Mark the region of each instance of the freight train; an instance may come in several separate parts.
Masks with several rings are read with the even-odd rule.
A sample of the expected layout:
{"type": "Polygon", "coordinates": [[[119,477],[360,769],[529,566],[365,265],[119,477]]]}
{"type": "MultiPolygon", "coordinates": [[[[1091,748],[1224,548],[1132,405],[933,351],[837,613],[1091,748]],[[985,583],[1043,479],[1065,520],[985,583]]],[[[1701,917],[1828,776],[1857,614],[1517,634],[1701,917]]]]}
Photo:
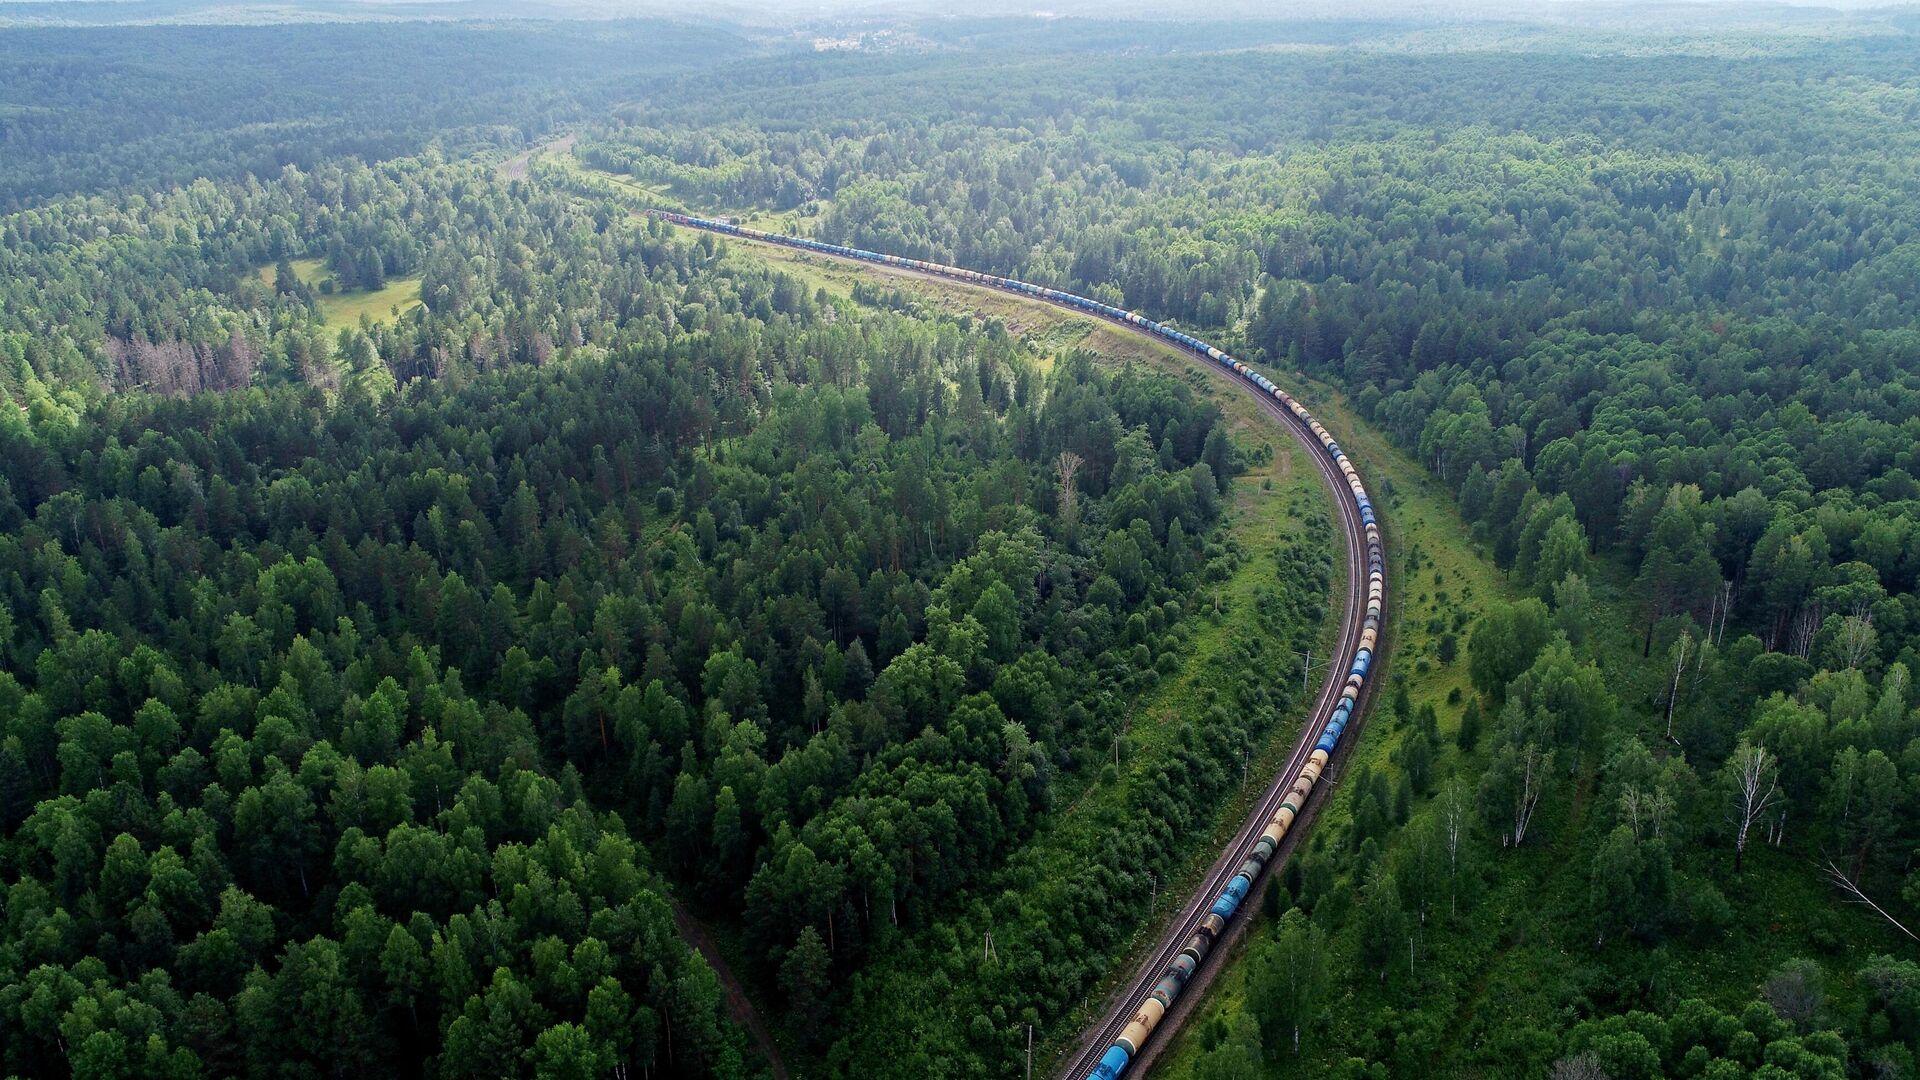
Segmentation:
{"type": "Polygon", "coordinates": [[[1116,1080],[1136,1056],[1249,895],[1310,796],[1354,715],[1374,661],[1382,627],[1385,584],[1382,534],[1371,499],[1350,459],[1323,425],[1303,405],[1263,375],[1223,351],[1176,328],[1089,298],[974,270],[745,228],[728,221],[696,217],[664,210],[650,210],[651,216],[679,225],[811,251],[927,273],[1032,296],[1140,328],[1210,360],[1277,400],[1314,436],[1343,477],[1364,531],[1368,568],[1366,609],[1358,644],[1340,696],[1312,750],[1279,808],[1273,813],[1238,872],[1225,884],[1185,947],[1168,966],[1152,992],[1092,1070],[1089,1080],[1116,1080]]]}

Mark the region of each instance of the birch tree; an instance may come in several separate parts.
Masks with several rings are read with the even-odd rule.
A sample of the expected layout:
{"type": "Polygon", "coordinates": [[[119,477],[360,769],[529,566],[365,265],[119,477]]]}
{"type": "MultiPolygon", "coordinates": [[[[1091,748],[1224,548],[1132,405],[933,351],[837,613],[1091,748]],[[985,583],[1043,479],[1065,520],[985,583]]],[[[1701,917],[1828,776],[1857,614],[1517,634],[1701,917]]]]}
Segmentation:
{"type": "Polygon", "coordinates": [[[1669,651],[1672,673],[1665,709],[1666,736],[1669,742],[1677,742],[1673,730],[1673,722],[1683,674],[1694,651],[1694,642],[1691,632],[1682,632],[1669,651]]]}
{"type": "Polygon", "coordinates": [[[1460,887],[1459,875],[1461,848],[1471,823],[1471,802],[1463,785],[1455,781],[1449,783],[1438,799],[1438,815],[1448,863],[1448,894],[1450,915],[1456,911],[1460,887]]]}
{"type": "Polygon", "coordinates": [[[1745,850],[1753,825],[1775,808],[1778,801],[1779,761],[1763,746],[1741,741],[1723,769],[1724,781],[1731,793],[1736,849],[1735,874],[1741,872],[1745,850]]]}
{"type": "Polygon", "coordinates": [[[1500,827],[1502,847],[1517,847],[1523,844],[1550,777],[1554,753],[1530,741],[1518,746],[1510,744],[1502,749],[1488,768],[1481,785],[1482,809],[1490,823],[1500,827]]]}
{"type": "Polygon", "coordinates": [[[1457,874],[1459,867],[1459,853],[1469,822],[1469,802],[1464,788],[1457,782],[1451,782],[1444,790],[1439,801],[1439,810],[1444,831],[1450,871],[1457,874]]]}

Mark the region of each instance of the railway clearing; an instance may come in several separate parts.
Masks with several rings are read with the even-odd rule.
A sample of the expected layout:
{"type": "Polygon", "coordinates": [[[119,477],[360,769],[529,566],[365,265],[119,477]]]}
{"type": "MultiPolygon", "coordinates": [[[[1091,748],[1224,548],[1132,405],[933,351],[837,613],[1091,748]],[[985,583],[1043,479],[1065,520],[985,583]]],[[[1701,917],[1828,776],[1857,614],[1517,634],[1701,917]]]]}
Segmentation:
{"type": "MultiPolygon", "coordinates": [[[[1235,362],[1229,380],[1259,403],[1272,422],[1307,450],[1307,455],[1333,494],[1346,565],[1339,639],[1307,721],[1299,730],[1283,768],[1276,772],[1251,813],[1167,925],[1145,963],[1110,995],[1059,1073],[1064,1080],[1112,1080],[1133,1067],[1137,1075],[1144,1072],[1201,995],[1183,993],[1189,984],[1202,991],[1219,966],[1205,963],[1218,943],[1225,952],[1250,921],[1251,897],[1305,834],[1305,828],[1331,784],[1314,784],[1320,776],[1336,779],[1339,761],[1357,739],[1368,699],[1375,682],[1371,666],[1384,650],[1384,565],[1373,508],[1352,465],[1316,419],[1273,388],[1273,384],[1235,362]],[[1342,729],[1351,724],[1356,740],[1342,740],[1342,729]],[[1324,443],[1325,452],[1315,452],[1315,442],[1324,443]]],[[[1175,337],[1181,346],[1218,362],[1210,369],[1222,375],[1229,360],[1201,341],[1146,323],[1153,336],[1146,339],[1175,337]]],[[[899,259],[877,265],[911,276],[944,280],[958,273],[950,268],[899,265],[899,259]]],[[[980,291],[1033,295],[1035,287],[995,279],[980,291]]],[[[793,240],[738,235],[732,227],[717,227],[734,238],[774,248],[791,247],[793,240]]],[[[1053,295],[1032,298],[1078,315],[1087,301],[1053,295]]],[[[1109,309],[1109,321],[1121,332],[1148,337],[1109,309]]],[[[677,218],[677,224],[707,227],[705,222],[677,218]]],[[[870,253],[858,253],[863,265],[876,265],[870,253]]]]}

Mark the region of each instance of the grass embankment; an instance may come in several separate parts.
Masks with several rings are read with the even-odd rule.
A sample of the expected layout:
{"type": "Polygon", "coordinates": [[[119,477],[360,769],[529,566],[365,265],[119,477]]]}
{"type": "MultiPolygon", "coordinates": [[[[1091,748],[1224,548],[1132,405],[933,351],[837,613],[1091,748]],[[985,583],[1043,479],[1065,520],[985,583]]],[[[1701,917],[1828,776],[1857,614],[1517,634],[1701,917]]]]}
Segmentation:
{"type": "MultiPolygon", "coordinates": [[[[1404,679],[1414,708],[1431,702],[1439,714],[1443,744],[1442,773],[1462,755],[1453,748],[1465,699],[1471,695],[1464,653],[1466,630],[1491,601],[1513,597],[1483,546],[1472,540],[1448,493],[1428,473],[1355,416],[1342,398],[1325,387],[1282,372],[1270,372],[1280,383],[1298,388],[1297,395],[1332,431],[1369,486],[1381,515],[1389,562],[1389,651],[1382,684],[1371,701],[1366,737],[1352,748],[1339,776],[1352,777],[1364,768],[1394,772],[1393,754],[1408,729],[1394,723],[1390,705],[1395,683],[1404,679]],[[1441,639],[1453,634],[1459,652],[1451,663],[1440,662],[1441,639]]],[[[1248,936],[1224,960],[1227,966],[1213,982],[1208,999],[1155,1065],[1158,1076],[1192,1077],[1196,1063],[1223,1027],[1244,1009],[1248,936]]],[[[1352,819],[1353,786],[1339,784],[1316,820],[1309,850],[1326,851],[1330,838],[1346,830],[1352,819]]],[[[1345,950],[1333,966],[1336,972],[1353,963],[1351,942],[1335,941],[1345,950]]],[[[1253,934],[1265,933],[1267,920],[1259,905],[1252,908],[1253,934]]]]}
{"type": "MultiPolygon", "coordinates": [[[[325,324],[332,328],[358,326],[362,315],[377,323],[385,323],[420,306],[420,276],[389,278],[382,289],[321,292],[322,283],[331,280],[332,276],[321,259],[298,259],[290,261],[296,277],[313,290],[325,324]]],[[[258,270],[261,280],[272,286],[277,271],[272,264],[258,270]]]]}
{"type": "Polygon", "coordinates": [[[616,195],[635,209],[686,207],[702,216],[727,218],[742,226],[790,235],[809,235],[832,205],[828,199],[810,199],[801,210],[775,211],[759,206],[719,207],[709,206],[705,197],[687,197],[668,184],[648,183],[631,175],[598,168],[580,161],[572,152],[571,143],[558,152],[540,154],[531,160],[575,187],[616,195]]]}
{"type": "MultiPolygon", "coordinates": [[[[993,289],[853,264],[845,260],[774,245],[732,239],[737,257],[773,265],[805,282],[810,290],[824,289],[832,296],[849,299],[858,283],[900,293],[909,310],[926,315],[968,316],[999,321],[1012,336],[1022,340],[1040,372],[1049,373],[1057,360],[1083,348],[1106,360],[1150,362],[1168,371],[1180,371],[1180,358],[1092,319],[993,289]]],[[[1253,427],[1236,423],[1236,435],[1253,427]]],[[[1254,420],[1250,410],[1244,419],[1254,420]]]]}

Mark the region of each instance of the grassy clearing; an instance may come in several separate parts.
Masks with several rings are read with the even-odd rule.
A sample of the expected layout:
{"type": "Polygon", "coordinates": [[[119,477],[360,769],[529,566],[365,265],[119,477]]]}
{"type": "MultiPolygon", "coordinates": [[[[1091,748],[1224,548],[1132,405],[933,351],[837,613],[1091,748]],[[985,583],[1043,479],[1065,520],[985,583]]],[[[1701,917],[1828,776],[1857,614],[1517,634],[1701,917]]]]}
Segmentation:
{"type": "MultiPolygon", "coordinates": [[[[315,258],[289,260],[297,279],[304,284],[317,289],[320,281],[330,277],[323,260],[315,258]]],[[[269,285],[274,283],[276,276],[276,265],[268,264],[259,268],[256,272],[261,281],[269,285]]]]}
{"type": "MultiPolygon", "coordinates": [[[[315,291],[315,298],[326,326],[333,328],[358,326],[362,315],[377,323],[386,323],[420,306],[420,277],[390,278],[382,289],[324,293],[320,291],[322,283],[333,280],[322,259],[298,259],[290,261],[296,277],[315,291]]],[[[269,265],[259,269],[258,276],[270,286],[274,280],[276,267],[269,265]]]]}
{"type": "Polygon", "coordinates": [[[569,156],[578,140],[577,134],[568,133],[514,156],[503,162],[500,168],[500,175],[509,180],[526,179],[530,174],[533,162],[551,155],[569,156]]]}
{"type": "MultiPolygon", "coordinates": [[[[561,152],[541,155],[539,159],[543,164],[556,166],[579,180],[587,187],[607,190],[623,198],[637,208],[684,205],[700,200],[689,199],[670,185],[649,184],[632,176],[587,165],[571,154],[571,143],[561,152]]],[[[701,213],[727,217],[741,225],[761,230],[792,235],[809,235],[830,207],[830,200],[817,199],[808,201],[806,214],[799,210],[775,211],[759,206],[731,207],[703,207],[701,213]]]]}
{"type": "Polygon", "coordinates": [[[939,280],[876,266],[864,266],[800,250],[742,240],[729,240],[739,258],[774,265],[804,281],[810,290],[824,289],[831,297],[850,299],[856,284],[863,282],[901,291],[921,314],[982,318],[999,321],[1009,333],[1023,341],[1040,372],[1048,372],[1057,360],[1082,347],[1110,360],[1154,361],[1170,371],[1183,372],[1183,361],[1169,349],[1162,352],[1140,342],[1141,348],[1130,347],[1138,338],[1052,306],[1018,298],[997,289],[939,280]]]}
{"type": "Polygon", "coordinates": [[[421,279],[417,277],[390,279],[384,289],[319,296],[318,301],[326,324],[330,327],[357,326],[363,314],[375,323],[386,323],[421,306],[419,291],[421,279]]]}
{"type": "Polygon", "coordinates": [[[731,215],[739,224],[765,231],[804,236],[811,235],[831,206],[830,200],[816,199],[805,204],[810,211],[804,213],[799,209],[784,211],[773,211],[758,207],[741,209],[731,215]]]}
{"type": "Polygon", "coordinates": [[[628,175],[592,168],[581,163],[570,155],[557,155],[543,160],[560,166],[570,172],[606,183],[618,193],[649,205],[653,205],[672,200],[673,196],[666,188],[647,185],[628,175]]]}

